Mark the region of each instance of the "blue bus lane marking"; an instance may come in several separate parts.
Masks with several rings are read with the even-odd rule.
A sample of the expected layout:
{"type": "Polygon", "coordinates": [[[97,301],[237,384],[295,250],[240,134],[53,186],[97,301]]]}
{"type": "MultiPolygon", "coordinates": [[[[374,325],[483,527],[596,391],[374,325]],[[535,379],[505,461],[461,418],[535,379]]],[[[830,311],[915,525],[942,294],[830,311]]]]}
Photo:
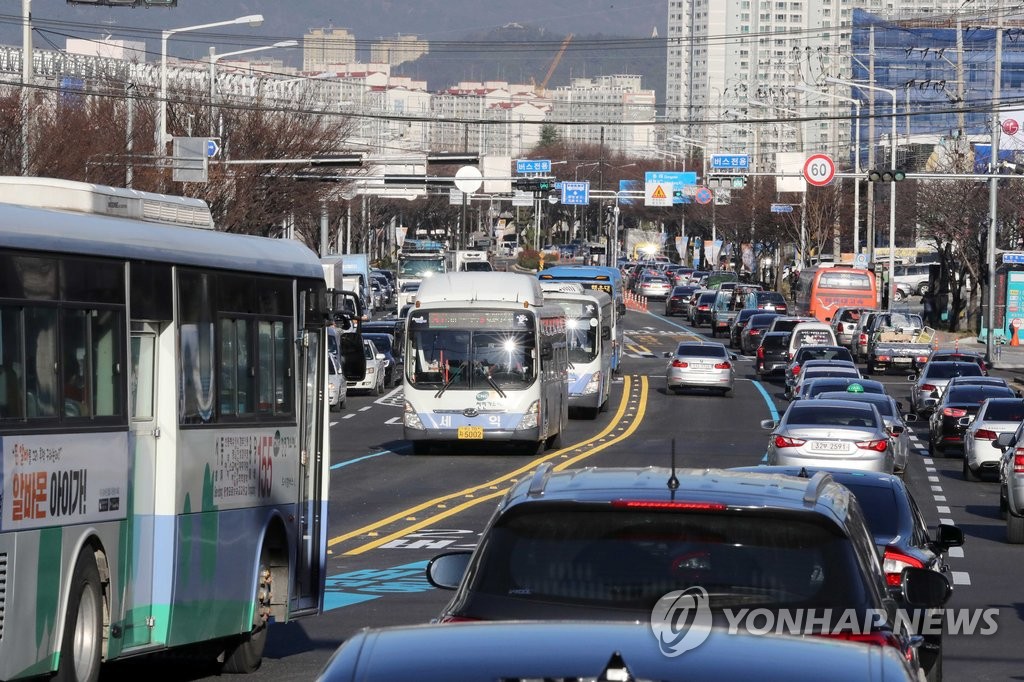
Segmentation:
{"type": "Polygon", "coordinates": [[[329,576],[325,582],[324,609],[326,611],[353,605],[372,600],[391,594],[404,594],[424,592],[434,589],[426,579],[425,572],[428,561],[425,560],[383,569],[365,569],[329,576]]]}

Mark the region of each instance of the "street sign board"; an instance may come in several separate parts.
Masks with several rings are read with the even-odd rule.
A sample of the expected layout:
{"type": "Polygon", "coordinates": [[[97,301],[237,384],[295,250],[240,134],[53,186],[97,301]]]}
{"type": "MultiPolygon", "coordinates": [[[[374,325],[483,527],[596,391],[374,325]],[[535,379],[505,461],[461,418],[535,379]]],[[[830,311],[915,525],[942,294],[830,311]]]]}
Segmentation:
{"type": "Polygon", "coordinates": [[[645,206],[672,206],[673,200],[673,188],[671,183],[645,182],[645,206]]]}
{"type": "Polygon", "coordinates": [[[172,147],[172,182],[208,182],[208,163],[207,148],[208,138],[194,137],[182,137],[174,136],[172,147]]]}
{"type": "Polygon", "coordinates": [[[535,200],[532,192],[530,192],[515,190],[512,199],[512,206],[525,207],[533,206],[535,200]]]}
{"type": "Polygon", "coordinates": [[[551,161],[538,159],[526,159],[524,160],[517,160],[517,173],[551,173],[551,161]]]}
{"type": "Polygon", "coordinates": [[[673,204],[679,204],[690,203],[686,197],[685,190],[682,195],[677,193],[683,190],[687,186],[692,186],[697,184],[697,176],[696,172],[661,171],[645,172],[645,182],[649,183],[654,182],[672,185],[673,204]]]}
{"type": "Polygon", "coordinates": [[[1002,255],[1002,263],[1011,264],[1024,264],[1024,253],[1020,252],[1004,252],[1002,255]]]}
{"type": "Polygon", "coordinates": [[[219,139],[208,139],[206,145],[206,154],[208,158],[212,158],[218,156],[220,151],[219,139]]]}
{"type": "Polygon", "coordinates": [[[793,210],[793,206],[789,204],[783,204],[773,203],[771,206],[771,213],[791,213],[793,210]]]}
{"type": "Polygon", "coordinates": [[[857,253],[854,258],[854,267],[860,269],[866,269],[869,264],[869,258],[867,253],[857,253]]]}
{"type": "Polygon", "coordinates": [[[561,203],[565,205],[589,205],[589,181],[583,181],[575,182],[563,181],[561,184],[561,203]]]}
{"type": "Polygon", "coordinates": [[[713,198],[713,194],[711,190],[706,187],[702,187],[696,191],[695,197],[696,201],[700,204],[707,204],[711,202],[713,198]]]}
{"type": "Polygon", "coordinates": [[[714,170],[749,170],[749,155],[743,154],[712,154],[710,158],[710,168],[714,170]]]}
{"type": "Polygon", "coordinates": [[[833,180],[836,170],[835,164],[832,158],[826,154],[819,153],[813,155],[808,158],[804,165],[803,172],[804,179],[810,184],[814,186],[826,186],[833,180]]]}

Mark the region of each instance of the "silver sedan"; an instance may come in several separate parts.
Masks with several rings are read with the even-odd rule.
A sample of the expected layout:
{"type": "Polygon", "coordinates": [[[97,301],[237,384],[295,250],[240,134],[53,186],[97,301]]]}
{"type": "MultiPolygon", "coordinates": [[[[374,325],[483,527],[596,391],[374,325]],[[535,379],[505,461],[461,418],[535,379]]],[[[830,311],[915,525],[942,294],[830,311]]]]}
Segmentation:
{"type": "Polygon", "coordinates": [[[828,400],[842,400],[854,402],[873,404],[878,410],[885,424],[886,429],[892,439],[894,455],[894,469],[896,474],[902,477],[908,464],[911,447],[909,430],[901,413],[901,405],[891,396],[886,394],[870,393],[855,391],[830,391],[819,394],[815,399],[828,400]]]}
{"type": "Polygon", "coordinates": [[[666,377],[668,389],[677,392],[685,388],[708,388],[719,391],[725,396],[732,391],[734,383],[734,357],[722,343],[681,342],[674,353],[665,353],[670,358],[666,368],[666,377]]]}
{"type": "Polygon", "coordinates": [[[1020,398],[989,398],[984,401],[973,419],[966,416],[960,420],[968,425],[964,433],[963,477],[968,481],[978,481],[984,473],[997,473],[1003,452],[996,446],[996,440],[1002,433],[1013,433],[1024,420],[1024,401],[1020,398]]]}
{"type": "Polygon", "coordinates": [[[772,431],[767,452],[767,464],[772,465],[828,467],[871,471],[890,474],[894,472],[895,458],[892,440],[875,405],[841,400],[814,400],[792,402],[780,421],[766,420],[761,422],[762,427],[772,431]]]}

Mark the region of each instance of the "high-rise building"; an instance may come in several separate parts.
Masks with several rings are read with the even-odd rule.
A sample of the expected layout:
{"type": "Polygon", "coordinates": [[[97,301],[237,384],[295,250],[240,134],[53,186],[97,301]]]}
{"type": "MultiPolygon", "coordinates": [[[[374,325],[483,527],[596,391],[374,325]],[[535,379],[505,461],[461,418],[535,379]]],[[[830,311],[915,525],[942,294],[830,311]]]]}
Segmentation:
{"type": "Polygon", "coordinates": [[[303,71],[309,72],[325,70],[331,65],[346,64],[356,62],[356,40],[354,35],[344,28],[313,28],[303,36],[303,71]]]}
{"type": "MultiPolygon", "coordinates": [[[[847,102],[798,90],[794,86],[821,86],[827,77],[850,79],[852,12],[855,7],[890,16],[966,12],[973,18],[995,6],[997,0],[904,0],[669,0],[666,98],[668,119],[682,122],[661,143],[672,146],[702,145],[707,153],[722,152],[749,153],[761,169],[774,167],[775,151],[823,152],[849,156],[850,122],[843,117],[851,105],[847,102]],[[787,123],[785,118],[800,118],[804,121],[787,123]]],[[[831,92],[849,97],[849,89],[841,88],[831,92]]]]}
{"type": "Polygon", "coordinates": [[[393,37],[382,38],[371,45],[371,62],[380,63],[386,63],[395,66],[415,60],[429,53],[429,41],[422,40],[414,35],[398,35],[393,37]]]}

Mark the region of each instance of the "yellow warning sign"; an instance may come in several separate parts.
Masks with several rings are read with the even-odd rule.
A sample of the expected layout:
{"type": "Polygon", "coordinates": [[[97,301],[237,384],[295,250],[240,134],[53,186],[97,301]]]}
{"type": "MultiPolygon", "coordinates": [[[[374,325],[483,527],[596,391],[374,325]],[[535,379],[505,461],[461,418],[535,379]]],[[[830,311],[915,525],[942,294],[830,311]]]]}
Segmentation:
{"type": "Polygon", "coordinates": [[[655,189],[651,196],[654,199],[666,199],[667,197],[662,185],[658,184],[655,189]]]}

